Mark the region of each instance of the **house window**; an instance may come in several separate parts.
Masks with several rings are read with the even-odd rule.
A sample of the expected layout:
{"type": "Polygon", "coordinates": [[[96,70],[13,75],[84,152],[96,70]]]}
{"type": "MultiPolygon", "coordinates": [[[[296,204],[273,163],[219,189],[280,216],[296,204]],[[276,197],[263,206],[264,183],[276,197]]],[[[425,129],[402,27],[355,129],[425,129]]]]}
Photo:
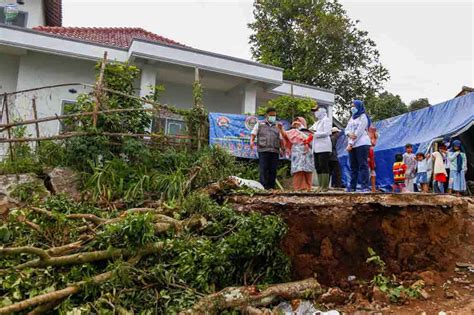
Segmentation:
{"type": "MultiPolygon", "coordinates": [[[[19,11],[18,14],[15,19],[8,23],[10,25],[18,26],[22,27],[26,27],[27,25],[27,23],[28,13],[23,11],[19,11]]],[[[5,7],[0,7],[0,24],[7,24],[7,22],[5,18],[5,11],[4,13],[5,7]]]]}
{"type": "MultiPolygon", "coordinates": [[[[76,120],[72,118],[68,119],[64,119],[60,120],[59,133],[65,133],[73,131],[79,126],[79,121],[76,120]]],[[[61,115],[65,115],[70,114],[77,113],[77,103],[74,101],[64,100],[62,101],[61,110],[61,115]]]]}
{"type": "Polygon", "coordinates": [[[179,135],[186,135],[186,123],[181,117],[177,116],[175,117],[154,117],[152,124],[152,133],[163,133],[170,136],[179,135]]]}

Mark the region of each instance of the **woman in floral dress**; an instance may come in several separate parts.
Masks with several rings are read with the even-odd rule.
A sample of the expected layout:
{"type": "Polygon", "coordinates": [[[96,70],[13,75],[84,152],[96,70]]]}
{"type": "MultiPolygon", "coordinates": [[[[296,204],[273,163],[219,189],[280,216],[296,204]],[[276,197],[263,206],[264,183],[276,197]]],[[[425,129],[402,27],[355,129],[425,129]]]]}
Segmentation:
{"type": "Polygon", "coordinates": [[[302,190],[310,191],[312,188],[312,175],[314,168],[314,160],[311,145],[313,137],[311,132],[307,128],[306,120],[302,117],[297,117],[292,124],[292,129],[283,132],[283,137],[285,141],[285,145],[287,149],[291,150],[291,172],[293,179],[293,186],[295,191],[302,190]]]}

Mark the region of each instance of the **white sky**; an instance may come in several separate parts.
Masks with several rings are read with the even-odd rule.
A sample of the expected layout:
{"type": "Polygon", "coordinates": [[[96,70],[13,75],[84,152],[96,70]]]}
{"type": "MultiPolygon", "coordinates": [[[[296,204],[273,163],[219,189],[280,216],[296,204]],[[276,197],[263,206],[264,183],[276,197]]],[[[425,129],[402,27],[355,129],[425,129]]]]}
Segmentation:
{"type": "MultiPolygon", "coordinates": [[[[385,86],[388,91],[400,95],[405,102],[427,96],[432,105],[453,98],[460,90],[463,85],[474,86],[474,0],[413,0],[341,0],[350,17],[361,21],[359,27],[368,31],[370,36],[377,44],[383,64],[390,71],[391,79],[385,86]]],[[[124,26],[141,27],[147,30],[172,39],[192,47],[251,60],[250,48],[248,42],[251,33],[246,24],[253,20],[252,1],[244,0],[220,0],[208,1],[186,0],[135,0],[63,0],[64,26],[124,26]]]]}

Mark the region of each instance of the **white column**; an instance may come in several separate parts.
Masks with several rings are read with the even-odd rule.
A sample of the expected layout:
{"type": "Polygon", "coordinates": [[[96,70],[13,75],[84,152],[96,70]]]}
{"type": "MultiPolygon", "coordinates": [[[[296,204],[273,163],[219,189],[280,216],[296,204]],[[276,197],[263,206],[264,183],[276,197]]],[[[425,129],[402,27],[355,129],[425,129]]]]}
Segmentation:
{"type": "Polygon", "coordinates": [[[256,110],[257,92],[257,88],[256,84],[253,83],[249,83],[244,86],[244,91],[242,99],[242,113],[244,114],[248,113],[255,114],[256,110]]]}
{"type": "Polygon", "coordinates": [[[140,91],[140,97],[144,97],[154,92],[154,88],[156,84],[157,72],[157,68],[153,66],[149,65],[144,65],[141,70],[140,91]]]}
{"type": "MultiPolygon", "coordinates": [[[[157,74],[157,68],[150,65],[143,65],[141,69],[140,90],[140,97],[144,97],[154,92],[154,88],[156,84],[157,74]]],[[[145,103],[143,104],[144,108],[152,108],[152,105],[145,103]]],[[[146,131],[151,133],[151,126],[152,128],[151,124],[147,129],[146,131]]]]}

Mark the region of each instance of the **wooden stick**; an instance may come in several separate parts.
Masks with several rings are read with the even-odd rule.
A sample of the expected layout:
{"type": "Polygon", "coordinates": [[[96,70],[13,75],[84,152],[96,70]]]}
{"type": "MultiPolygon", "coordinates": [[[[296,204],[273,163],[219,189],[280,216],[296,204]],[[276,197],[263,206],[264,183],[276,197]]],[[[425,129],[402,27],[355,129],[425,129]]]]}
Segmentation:
{"type": "MultiPolygon", "coordinates": [[[[36,104],[36,97],[33,97],[32,101],[32,105],[34,118],[35,120],[39,120],[38,119],[36,104]]],[[[36,133],[36,137],[39,138],[40,138],[40,136],[39,125],[37,121],[35,124],[36,133]]],[[[39,147],[40,145],[40,141],[36,141],[36,146],[37,144],[36,151],[38,152],[39,147]]]]}
{"type": "Polygon", "coordinates": [[[107,51],[105,51],[104,54],[103,61],[102,61],[98,80],[96,84],[95,91],[94,91],[96,102],[94,103],[93,112],[94,112],[93,117],[93,127],[95,128],[97,124],[97,113],[101,106],[101,101],[103,97],[103,93],[102,88],[106,62],[107,60],[107,51]]]}
{"type": "MultiPolygon", "coordinates": [[[[34,138],[22,138],[4,139],[0,139],[0,143],[5,143],[28,142],[39,141],[54,140],[58,140],[76,137],[85,136],[96,136],[100,135],[116,137],[121,136],[126,137],[130,137],[139,138],[148,137],[160,139],[181,139],[194,140],[199,138],[189,136],[177,135],[173,136],[152,134],[131,134],[125,133],[93,132],[72,132],[59,135],[53,136],[34,138]]],[[[201,138],[201,140],[205,141],[205,138],[201,138]]]]}
{"type": "MultiPolygon", "coordinates": [[[[4,95],[3,105],[5,110],[6,119],[6,123],[9,124],[9,114],[8,101],[8,97],[6,93],[4,95]]],[[[9,143],[9,148],[11,161],[13,162],[14,160],[14,156],[13,147],[12,143],[9,143]]],[[[9,128],[7,131],[8,136],[8,140],[11,140],[11,131],[9,128]]]]}

